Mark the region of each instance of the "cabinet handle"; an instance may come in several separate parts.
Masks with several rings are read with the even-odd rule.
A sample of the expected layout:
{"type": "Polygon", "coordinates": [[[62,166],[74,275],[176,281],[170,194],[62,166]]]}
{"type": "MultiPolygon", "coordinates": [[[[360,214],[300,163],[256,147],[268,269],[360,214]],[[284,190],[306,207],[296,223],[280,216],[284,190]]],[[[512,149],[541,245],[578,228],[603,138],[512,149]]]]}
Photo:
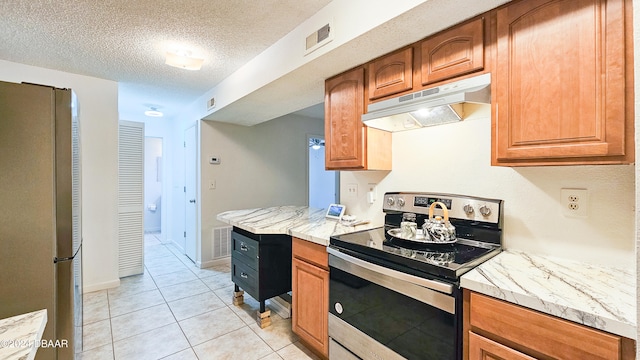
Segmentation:
{"type": "Polygon", "coordinates": [[[245,273],[243,271],[240,275],[242,278],[247,279],[248,277],[249,276],[245,273]]]}
{"type": "Polygon", "coordinates": [[[248,247],[246,246],[244,242],[241,242],[240,250],[241,249],[243,251],[248,251],[248,247]]]}

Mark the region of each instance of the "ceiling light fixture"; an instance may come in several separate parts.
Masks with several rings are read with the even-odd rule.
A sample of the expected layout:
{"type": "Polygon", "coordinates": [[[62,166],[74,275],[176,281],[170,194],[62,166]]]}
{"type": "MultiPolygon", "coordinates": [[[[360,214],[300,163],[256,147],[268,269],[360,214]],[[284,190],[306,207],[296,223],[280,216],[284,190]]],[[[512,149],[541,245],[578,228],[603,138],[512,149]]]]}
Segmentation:
{"type": "Polygon", "coordinates": [[[200,70],[201,67],[204,61],[204,59],[193,57],[190,51],[179,50],[174,52],[168,51],[166,53],[166,59],[165,64],[176,67],[188,70],[200,70]]]}
{"type": "Polygon", "coordinates": [[[309,141],[309,147],[310,147],[315,150],[319,150],[322,146],[325,146],[325,141],[321,139],[315,138],[311,138],[309,141]]]}
{"type": "Polygon", "coordinates": [[[162,117],[163,115],[164,114],[160,111],[158,111],[156,107],[150,107],[150,110],[145,111],[144,113],[146,116],[153,117],[162,117]]]}

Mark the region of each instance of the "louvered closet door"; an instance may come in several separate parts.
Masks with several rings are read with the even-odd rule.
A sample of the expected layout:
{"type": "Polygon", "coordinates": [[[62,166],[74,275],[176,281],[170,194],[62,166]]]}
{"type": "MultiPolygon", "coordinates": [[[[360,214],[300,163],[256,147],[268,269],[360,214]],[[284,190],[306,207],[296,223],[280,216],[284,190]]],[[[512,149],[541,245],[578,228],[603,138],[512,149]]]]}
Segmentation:
{"type": "Polygon", "coordinates": [[[124,277],[143,273],[144,261],[144,224],[143,219],[144,213],[143,209],[144,199],[144,173],[143,169],[144,163],[144,123],[120,121],[119,126],[119,174],[118,178],[119,188],[118,194],[119,200],[118,226],[119,230],[119,276],[124,277]]]}

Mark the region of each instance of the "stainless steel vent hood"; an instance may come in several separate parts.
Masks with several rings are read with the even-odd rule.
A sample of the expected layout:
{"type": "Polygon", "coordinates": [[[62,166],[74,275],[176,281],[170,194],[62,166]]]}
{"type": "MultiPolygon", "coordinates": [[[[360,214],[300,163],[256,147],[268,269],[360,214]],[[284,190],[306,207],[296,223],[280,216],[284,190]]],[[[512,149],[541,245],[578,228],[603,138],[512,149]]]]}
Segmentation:
{"type": "Polygon", "coordinates": [[[367,126],[393,132],[408,130],[458,121],[464,119],[464,103],[471,103],[490,104],[490,90],[491,74],[487,73],[479,76],[469,78],[413,93],[370,104],[367,109],[367,113],[362,116],[362,120],[367,126]]]}

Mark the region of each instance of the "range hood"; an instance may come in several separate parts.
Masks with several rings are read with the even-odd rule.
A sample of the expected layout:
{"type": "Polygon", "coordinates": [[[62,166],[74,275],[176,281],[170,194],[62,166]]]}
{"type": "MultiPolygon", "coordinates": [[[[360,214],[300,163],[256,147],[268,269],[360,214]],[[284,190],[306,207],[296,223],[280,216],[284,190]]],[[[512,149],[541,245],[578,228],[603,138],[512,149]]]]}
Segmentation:
{"type": "Polygon", "coordinates": [[[479,76],[469,78],[390,99],[370,104],[367,109],[367,113],[362,116],[362,120],[367,126],[391,132],[401,131],[460,121],[464,118],[465,103],[491,104],[490,92],[491,74],[487,73],[479,76]]]}

